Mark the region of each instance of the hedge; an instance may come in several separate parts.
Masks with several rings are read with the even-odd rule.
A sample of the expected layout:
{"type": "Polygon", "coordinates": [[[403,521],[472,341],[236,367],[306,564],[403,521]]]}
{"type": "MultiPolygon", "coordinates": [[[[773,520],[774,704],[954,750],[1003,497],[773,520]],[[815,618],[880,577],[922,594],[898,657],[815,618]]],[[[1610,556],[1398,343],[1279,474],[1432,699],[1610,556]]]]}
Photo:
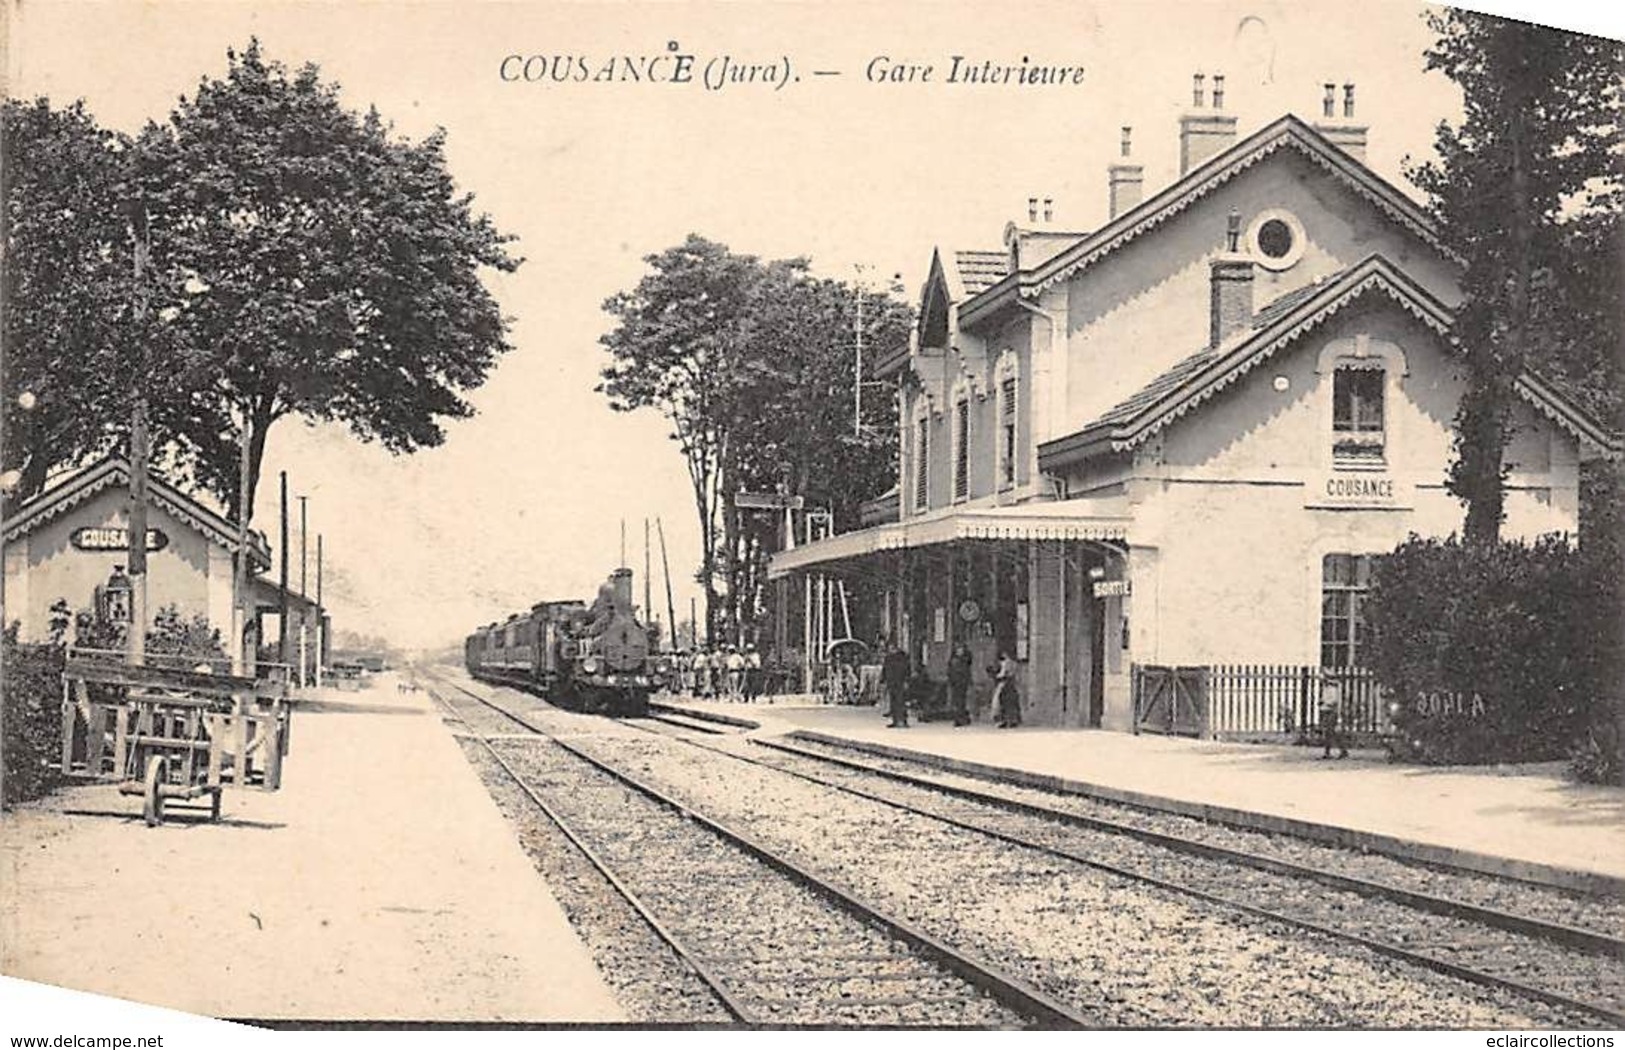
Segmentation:
{"type": "Polygon", "coordinates": [[[0,683],[0,704],[4,705],[0,758],[5,762],[3,803],[7,805],[43,796],[57,784],[61,734],[61,677],[63,650],[60,646],[29,646],[16,643],[14,631],[7,631],[4,638],[3,667],[0,683]]]}
{"type": "Polygon", "coordinates": [[[1376,563],[1365,613],[1369,631],[1368,664],[1393,700],[1394,756],[1430,764],[1463,764],[1574,759],[1576,773],[1587,779],[1615,779],[1619,776],[1617,747],[1611,747],[1618,682],[1618,648],[1610,631],[1620,583],[1604,549],[1582,550],[1556,534],[1530,542],[1508,541],[1487,545],[1413,537],[1376,563]]]}

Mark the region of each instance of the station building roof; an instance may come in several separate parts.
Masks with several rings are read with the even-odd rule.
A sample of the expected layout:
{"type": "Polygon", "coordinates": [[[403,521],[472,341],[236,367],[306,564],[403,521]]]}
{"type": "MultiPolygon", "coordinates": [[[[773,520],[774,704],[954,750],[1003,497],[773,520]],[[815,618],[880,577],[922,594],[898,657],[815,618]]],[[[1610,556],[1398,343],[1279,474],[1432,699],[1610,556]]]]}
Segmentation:
{"type": "MultiPolygon", "coordinates": [[[[7,542],[14,542],[49,522],[62,517],[108,489],[129,488],[131,473],[129,462],[120,457],[108,457],[47,488],[17,508],[0,526],[0,533],[7,542]]],[[[147,479],[149,499],[167,513],[233,553],[237,550],[237,524],[150,471],[147,479]]],[[[249,531],[250,563],[256,572],[271,567],[270,547],[264,533],[249,531]]]]}

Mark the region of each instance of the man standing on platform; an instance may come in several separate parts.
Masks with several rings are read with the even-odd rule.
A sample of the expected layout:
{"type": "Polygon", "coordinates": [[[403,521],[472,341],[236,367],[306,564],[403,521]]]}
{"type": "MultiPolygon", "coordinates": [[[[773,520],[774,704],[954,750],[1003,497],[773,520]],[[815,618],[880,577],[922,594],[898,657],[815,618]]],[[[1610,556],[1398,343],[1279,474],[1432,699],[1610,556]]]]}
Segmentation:
{"type": "Polygon", "coordinates": [[[709,692],[709,658],[703,646],[696,645],[691,661],[691,695],[696,698],[701,698],[707,696],[709,692]]]}
{"type": "Polygon", "coordinates": [[[882,662],[882,679],[887,691],[889,701],[890,727],[907,727],[906,689],[910,672],[910,661],[908,655],[894,642],[882,662]]]}

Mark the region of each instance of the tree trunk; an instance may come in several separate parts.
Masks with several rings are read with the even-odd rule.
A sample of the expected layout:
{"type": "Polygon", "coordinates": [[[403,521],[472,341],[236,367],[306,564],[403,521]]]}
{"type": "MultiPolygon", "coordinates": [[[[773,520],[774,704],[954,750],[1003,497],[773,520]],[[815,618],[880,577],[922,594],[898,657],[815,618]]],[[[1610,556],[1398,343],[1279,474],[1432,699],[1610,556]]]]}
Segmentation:
{"type": "Polygon", "coordinates": [[[1507,287],[1502,332],[1498,338],[1492,335],[1487,369],[1478,369],[1480,386],[1476,409],[1483,414],[1479,428],[1475,487],[1464,525],[1464,537],[1471,543],[1496,544],[1505,514],[1504,451],[1511,437],[1511,416],[1515,400],[1515,384],[1523,369],[1527,341],[1535,218],[1532,212],[1529,146],[1526,122],[1526,92],[1518,92],[1514,82],[1508,125],[1510,156],[1508,233],[1509,253],[1502,275],[1507,287]]]}
{"type": "MultiPolygon", "coordinates": [[[[1613,589],[1615,622],[1611,633],[1613,646],[1612,659],[1604,663],[1607,670],[1605,680],[1611,683],[1616,753],[1616,783],[1625,783],[1625,563],[1625,510],[1617,507],[1612,523],[1615,584],[1613,589]]],[[[1611,461],[1605,465],[1614,475],[1613,497],[1625,501],[1625,462],[1611,461]]],[[[1615,347],[1615,376],[1625,378],[1625,326],[1621,326],[1615,347]]],[[[1625,435],[1625,397],[1615,393],[1616,435],[1625,435]]],[[[1617,231],[1614,248],[1621,258],[1625,258],[1625,223],[1617,231]]],[[[1603,637],[1608,638],[1610,632],[1604,632],[1603,637]]]]}

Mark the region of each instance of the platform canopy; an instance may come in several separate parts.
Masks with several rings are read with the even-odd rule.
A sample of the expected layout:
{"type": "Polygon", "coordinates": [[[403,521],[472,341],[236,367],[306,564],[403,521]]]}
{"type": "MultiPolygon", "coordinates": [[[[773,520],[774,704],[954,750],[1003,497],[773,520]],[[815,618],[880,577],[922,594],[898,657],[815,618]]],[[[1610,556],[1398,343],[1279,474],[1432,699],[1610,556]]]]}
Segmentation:
{"type": "Polygon", "coordinates": [[[776,579],[814,566],[861,557],[879,552],[971,540],[1066,540],[1127,541],[1132,520],[1122,499],[1076,499],[1030,503],[1003,507],[954,508],[941,513],[845,533],[773,555],[769,565],[769,579],[776,579]]]}

